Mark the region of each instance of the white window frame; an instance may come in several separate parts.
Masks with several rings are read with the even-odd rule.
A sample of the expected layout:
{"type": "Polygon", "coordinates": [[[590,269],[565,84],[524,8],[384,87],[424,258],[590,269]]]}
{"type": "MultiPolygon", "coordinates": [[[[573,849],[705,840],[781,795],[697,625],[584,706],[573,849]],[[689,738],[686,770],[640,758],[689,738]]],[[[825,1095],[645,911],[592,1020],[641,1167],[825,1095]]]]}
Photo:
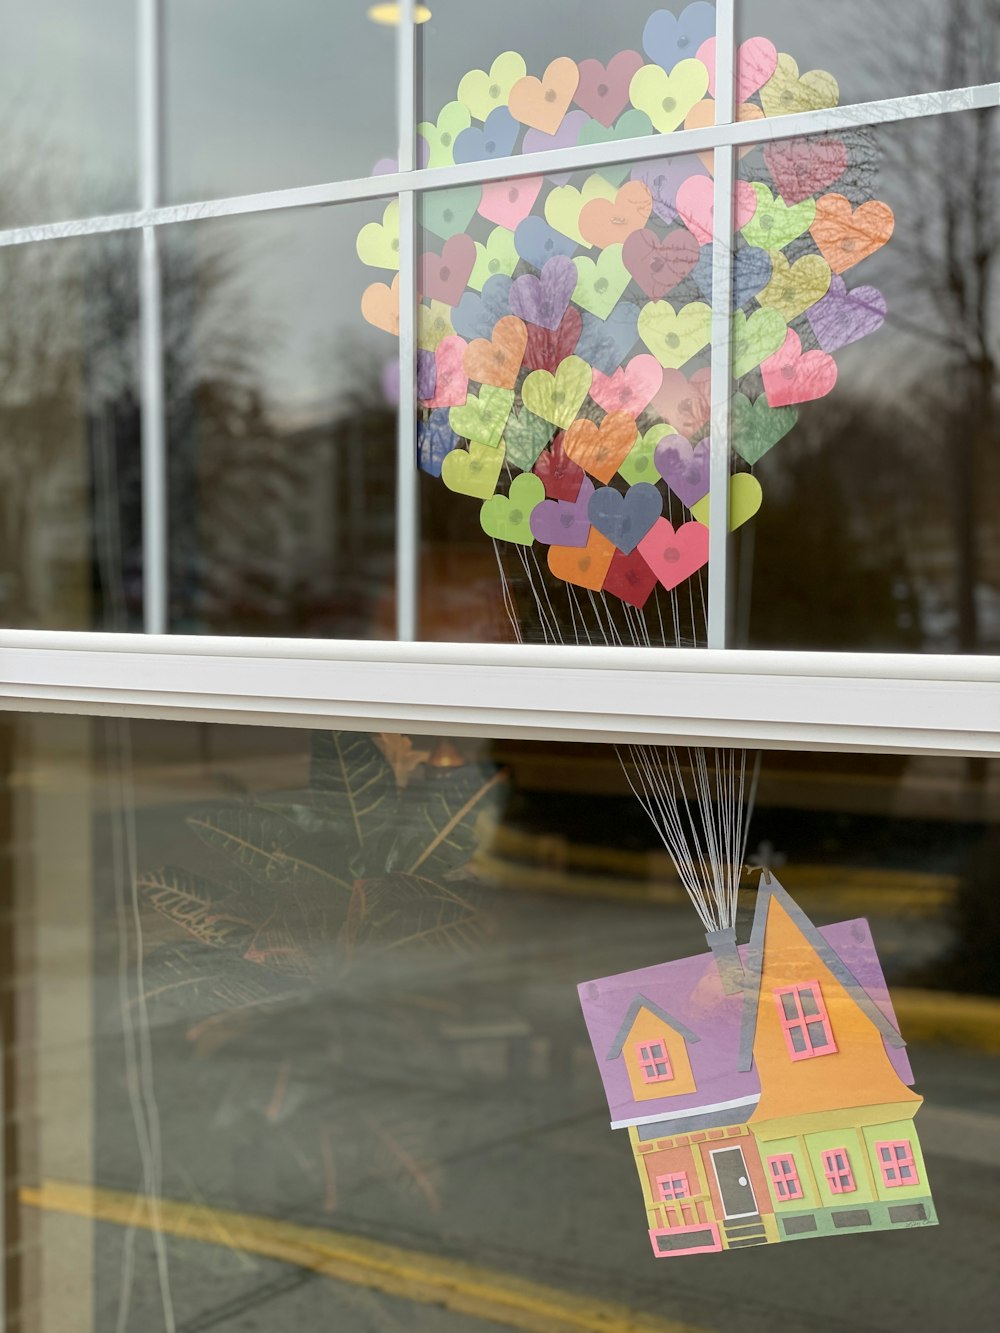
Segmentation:
{"type": "Polygon", "coordinates": [[[392,174],[178,205],[162,205],[162,0],[136,0],[140,208],[134,211],[1,231],[0,247],[123,231],[140,231],[144,635],[0,630],[0,708],[317,727],[334,718],[342,726],[490,736],[976,755],[1000,755],[1000,657],[738,651],[726,649],[731,352],[730,339],[734,167],[738,146],[1000,106],[1000,83],[916,94],[749,122],[734,122],[735,0],[717,0],[715,126],[456,166],[416,168],[418,54],[412,0],[400,0],[401,19],[396,30],[399,170],[392,174]],[[434,189],[710,150],[715,154],[712,332],[712,430],[707,650],[416,643],[418,526],[415,412],[400,410],[397,435],[396,554],[397,640],[390,643],[167,635],[168,549],[160,243],[161,229],[179,223],[398,196],[400,208],[400,404],[416,402],[416,219],[421,194],[434,189]]]}

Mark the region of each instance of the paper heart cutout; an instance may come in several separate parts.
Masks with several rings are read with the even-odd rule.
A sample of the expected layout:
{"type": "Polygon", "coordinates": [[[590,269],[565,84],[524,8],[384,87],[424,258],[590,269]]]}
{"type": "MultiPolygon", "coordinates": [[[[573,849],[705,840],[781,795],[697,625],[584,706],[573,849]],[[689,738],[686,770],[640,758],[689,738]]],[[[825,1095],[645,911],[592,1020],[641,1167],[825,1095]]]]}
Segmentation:
{"type": "Polygon", "coordinates": [[[512,413],[508,419],[504,433],[507,462],[522,471],[531,470],[554,433],[554,426],[524,408],[519,414],[512,413]]]}
{"type": "Polygon", "coordinates": [[[583,470],[566,454],[564,447],[564,433],[559,433],[553,440],[550,448],[541,454],[535,463],[533,471],[542,479],[548,498],[572,502],[576,500],[580,493],[585,477],[583,470]]]}
{"type": "Polygon", "coordinates": [[[389,202],[384,211],[382,223],[372,222],[362,227],[357,236],[356,245],[357,253],[362,262],[369,266],[394,270],[399,270],[399,209],[398,200],[394,199],[389,202]]]}
{"type": "Polygon", "coordinates": [[[502,181],[483,184],[478,210],[482,217],[514,232],[524,220],[528,218],[543,185],[542,177],[526,177],[513,181],[502,181]]]}
{"type": "Polygon", "coordinates": [[[815,400],[828,394],[834,387],[837,377],[836,363],[829,354],[818,350],[802,353],[799,335],[789,327],[783,346],[761,364],[761,373],[768,404],[772,407],[780,407],[815,400]]]}
{"type": "Polygon", "coordinates": [[[460,233],[464,233],[480,204],[482,196],[482,186],[457,187],[442,191],[428,191],[421,196],[420,219],[424,227],[440,239],[446,240],[460,233]]]}
{"type": "Polygon", "coordinates": [[[605,127],[611,127],[628,102],[631,79],[644,63],[643,57],[637,52],[630,50],[618,52],[605,66],[595,59],[586,59],[578,64],[579,81],[575,96],[576,103],[591,117],[605,127]]]}
{"type": "Polygon", "coordinates": [[[573,501],[550,499],[545,500],[532,512],[531,521],[532,532],[536,539],[550,545],[580,548],[585,547],[590,535],[591,527],[588,511],[589,501],[594,492],[594,485],[588,478],[581,476],[576,497],[573,501]]]}
{"type": "Polygon", "coordinates": [[[610,377],[595,368],[593,372],[590,395],[594,401],[608,413],[625,412],[635,420],[647,406],[662,384],[663,370],[656,358],[648,355],[640,355],[633,358],[626,366],[618,368],[610,377]]]}
{"type": "MultiPolygon", "coordinates": [[[[745,472],[732,474],[729,481],[729,531],[736,530],[756,514],[761,507],[762,499],[762,490],[760,484],[752,474],[745,472]]],[[[710,500],[708,495],[692,508],[692,514],[708,531],[710,500]]]]}
{"type": "Polygon", "coordinates": [[[711,307],[702,302],[692,302],[675,311],[667,301],[648,302],[640,312],[637,325],[639,337],[664,368],[679,369],[709,343],[711,332],[711,307]]]}
{"type": "Polygon", "coordinates": [[[483,385],[477,395],[469,394],[465,406],[455,407],[450,410],[449,421],[451,427],[459,436],[491,448],[496,448],[500,445],[505,425],[513,404],[514,395],[512,390],[483,385]]]}
{"type": "Polygon", "coordinates": [[[525,274],[515,280],[510,293],[511,310],[525,320],[540,327],[551,330],[558,328],[571,300],[577,281],[577,271],[572,261],[566,256],[558,255],[546,261],[538,276],[525,274]]]}
{"type": "Polygon", "coordinates": [[[523,405],[535,414],[565,430],[572,425],[590,387],[592,372],[591,367],[578,356],[573,355],[561,361],[554,375],[545,370],[535,370],[525,378],[521,388],[523,405]]]}
{"type": "Polygon", "coordinates": [[[528,338],[522,364],[526,370],[544,369],[554,373],[559,364],[576,351],[582,328],[582,318],[579,311],[571,306],[567,310],[557,329],[551,330],[532,324],[527,325],[528,338]]]}
{"type": "Polygon", "coordinates": [[[630,99],[634,107],[648,115],[655,129],[662,133],[670,132],[680,126],[693,105],[704,97],[708,83],[708,72],[700,61],[692,58],[680,61],[668,75],[658,64],[645,65],[633,76],[630,86],[630,99]]]}
{"type": "Polygon", "coordinates": [[[434,391],[426,404],[434,409],[464,405],[467,401],[468,379],[464,366],[466,343],[460,336],[452,334],[442,339],[434,350],[435,378],[434,391]]]}
{"type": "Polygon", "coordinates": [[[767,144],[763,150],[764,160],[779,194],[787,204],[793,205],[822,192],[842,176],[848,165],[848,152],[843,140],[824,134],[813,139],[795,139],[767,144]]]}
{"type": "Polygon", "coordinates": [[[698,262],[701,253],[697,239],[686,230],[676,229],[664,236],[645,228],[632,232],[624,243],[622,253],[624,266],[646,294],[656,300],[663,298],[690,274],[698,262]]]}
{"type": "Polygon", "coordinates": [[[673,589],[707,564],[709,555],[709,535],[707,527],[697,522],[685,522],[676,531],[667,519],[660,518],[638,544],[638,551],[661,585],[668,590],[673,589]]]}
{"type": "Polygon", "coordinates": [[[604,580],[603,591],[611,594],[623,601],[639,609],[643,607],[657,584],[657,579],[637,549],[627,555],[617,549],[604,580]]]}
{"type": "Polygon", "coordinates": [[[440,111],[437,122],[423,122],[417,125],[418,132],[426,141],[429,149],[427,165],[432,168],[453,165],[455,141],[461,133],[471,125],[471,116],[468,108],[458,101],[453,101],[446,104],[440,111]]]}
{"type": "Polygon", "coordinates": [[[662,439],[677,434],[671,424],[661,423],[651,427],[642,435],[638,437],[624,460],[619,464],[618,473],[630,486],[642,482],[654,481],[658,474],[654,464],[655,449],[662,439]]]}
{"type": "MultiPolygon", "coordinates": [[[[694,104],[685,119],[684,125],[685,129],[697,129],[715,126],[715,101],[711,98],[706,98],[694,104]]],[[[761,108],[754,103],[742,102],[736,108],[736,121],[741,122],[751,120],[764,120],[764,114],[761,108]]],[[[709,174],[714,176],[714,155],[712,150],[700,151],[697,156],[709,174]]],[[[737,148],[737,158],[742,159],[755,149],[754,144],[737,148]]]]}
{"type": "Polygon", "coordinates": [[[596,261],[581,255],[572,261],[577,274],[577,279],[571,298],[576,304],[601,319],[607,318],[616,307],[630,280],[630,275],[623,262],[621,245],[611,245],[601,252],[596,261]]]}
{"type": "Polygon", "coordinates": [[[476,260],[467,284],[472,290],[481,291],[485,283],[491,277],[497,275],[512,275],[520,259],[515,246],[513,233],[506,228],[498,226],[492,230],[485,245],[475,243],[476,260]]]}
{"type": "Polygon", "coordinates": [[[507,157],[514,153],[522,127],[511,115],[507,108],[500,106],[491,111],[482,128],[471,126],[461,131],[455,139],[453,153],[455,163],[461,164],[507,157]]]}
{"type": "Polygon", "coordinates": [[[492,494],[495,489],[504,461],[504,447],[493,448],[473,442],[468,449],[457,448],[446,454],[441,467],[441,477],[449,490],[485,500],[492,494]]]}
{"type": "Polygon", "coordinates": [[[578,245],[588,246],[579,229],[579,220],[582,209],[588,202],[598,198],[613,200],[616,192],[613,186],[598,173],[593,173],[579,190],[569,184],[550,190],[544,205],[545,218],[552,228],[578,245]]]}
{"type": "MultiPolygon", "coordinates": [[[[772,273],[772,254],[756,247],[744,245],[733,256],[733,308],[739,309],[758,294],[769,283],[772,273]]],[[[711,301],[712,291],[713,247],[707,246],[701,249],[698,263],[693,272],[694,279],[707,301],[711,301]]]]}
{"type": "Polygon", "coordinates": [[[783,252],[777,252],[771,257],[773,266],[772,276],[766,287],[760,291],[757,298],[760,305],[777,310],[786,321],[790,322],[823,298],[829,289],[831,278],[830,266],[821,255],[805,254],[791,265],[783,252]]]}
{"type": "Polygon", "coordinates": [[[835,273],[839,274],[871,255],[887,243],[894,231],[894,215],[892,209],[882,201],[871,200],[853,209],[848,199],[838,194],[827,194],[817,201],[815,217],[809,229],[821,253],[835,273]]]}
{"type": "MultiPolygon", "coordinates": [[[[581,133],[589,118],[583,110],[575,110],[567,113],[553,134],[537,129],[530,129],[526,131],[522,147],[522,153],[527,154],[553,149],[577,146],[581,133]]],[[[564,184],[570,179],[571,172],[564,173],[549,173],[548,178],[551,183],[564,184]]]]}
{"type": "Polygon", "coordinates": [[[455,235],[446,242],[440,255],[429,251],[420,256],[420,292],[425,296],[449,306],[456,306],[463,295],[476,261],[476,247],[472,238],[466,235],[455,235]]]}
{"type": "Polygon", "coordinates": [[[508,496],[496,495],[485,501],[480,510],[480,525],[487,535],[497,540],[503,540],[526,546],[532,546],[534,539],[530,520],[533,512],[544,500],[544,487],[540,479],[529,472],[520,475],[511,482],[508,496]]]}
{"type": "Polygon", "coordinates": [[[590,312],[583,314],[583,328],[577,348],[578,353],[595,368],[611,374],[632,350],[637,342],[637,323],[639,306],[627,301],[619,301],[607,317],[602,319],[590,312]]]}
{"type": "Polygon", "coordinates": [[[526,75],[526,63],[518,52],[506,51],[493,60],[489,73],[476,69],[469,71],[460,82],[457,94],[458,100],[466,106],[472,116],[484,122],[493,110],[506,104],[512,86],[526,75]]]}
{"type": "Polygon", "coordinates": [[[762,104],[766,117],[822,109],[836,106],[839,100],[839,86],[833,75],[823,70],[814,70],[800,76],[797,63],[792,56],[782,52],[778,57],[774,74],[759,90],[762,104]]]}
{"type": "Polygon", "coordinates": [[[550,544],[548,551],[548,565],[552,574],[563,581],[596,592],[601,588],[617,548],[591,526],[586,545],[582,548],[550,544]]]}
{"type": "Polygon", "coordinates": [[[452,312],[450,306],[437,300],[432,300],[428,303],[420,305],[417,310],[417,346],[434,352],[442,340],[455,332],[451,316],[452,312]]]}
{"type": "Polygon", "coordinates": [[[563,436],[563,448],[567,456],[592,476],[605,483],[610,481],[629,452],[638,434],[634,418],[625,412],[613,412],[604,417],[600,425],[586,418],[575,420],[563,436]]]}
{"type": "Polygon", "coordinates": [[[711,414],[711,367],[704,367],[691,375],[690,379],[677,369],[665,369],[660,389],[654,397],[652,407],[664,420],[672,423],[677,432],[691,439],[700,439],[711,414]]]}
{"type": "Polygon", "coordinates": [[[698,0],[698,3],[690,4],[677,16],[667,10],[658,10],[650,15],[644,27],[642,41],[643,50],[649,58],[667,70],[674,68],[678,62],[693,56],[706,40],[715,33],[715,7],[704,0],[698,0]]]}
{"type": "Polygon", "coordinates": [[[515,316],[505,316],[494,327],[491,339],[476,339],[464,347],[464,370],[469,378],[483,384],[508,389],[514,389],[527,341],[527,330],[523,321],[515,316]]]}
{"type": "Polygon", "coordinates": [[[436,386],[436,361],[434,352],[422,348],[417,351],[416,370],[416,382],[418,403],[425,406],[433,399],[436,386]]]}
{"type": "Polygon", "coordinates": [[[577,226],[586,243],[602,248],[621,243],[634,232],[643,228],[652,210],[652,198],[648,188],[642,181],[629,181],[618,190],[613,200],[594,199],[582,206],[577,226]]]}
{"type": "Polygon", "coordinates": [[[882,293],[873,286],[859,287],[848,291],[843,278],[834,273],[828,294],[806,314],[821,349],[831,353],[878,330],[883,324],[886,314],[886,301],[882,293]]]}
{"type": "Polygon", "coordinates": [[[710,483],[710,443],[708,439],[701,440],[697,445],[693,445],[682,435],[676,434],[664,437],[656,446],[654,457],[655,466],[658,473],[684,506],[690,509],[708,492],[710,483]]]}
{"type": "Polygon", "coordinates": [[[511,114],[523,124],[550,134],[556,131],[569,107],[579,82],[579,71],[576,63],[567,57],[559,57],[550,63],[541,79],[526,74],[511,87],[508,101],[511,114]]]}
{"type": "Polygon", "coordinates": [[[752,371],[782,346],[788,325],[776,309],[762,308],[753,312],[749,318],[741,311],[736,311],[733,316],[732,327],[732,373],[735,380],[752,371]]]}
{"type": "Polygon", "coordinates": [[[795,205],[787,205],[780,196],[775,197],[767,185],[761,182],[754,182],[751,187],[757,202],[753,216],[741,226],[741,230],[747,244],[771,251],[782,250],[793,240],[808,230],[814,219],[816,211],[816,202],[809,198],[795,205]]]}
{"type": "Polygon", "coordinates": [[[643,181],[650,190],[654,213],[663,221],[669,223],[676,221],[676,195],[681,184],[692,177],[705,177],[706,173],[694,156],[682,156],[672,159],[637,164],[632,169],[632,178],[643,181]]]}
{"type": "Polygon", "coordinates": [[[735,452],[752,466],[793,429],[799,416],[793,407],[773,408],[768,405],[766,397],[762,395],[752,402],[743,393],[737,393],[732,397],[731,414],[731,426],[732,446],[735,452]]]}
{"type": "Polygon", "coordinates": [[[629,488],[625,495],[609,486],[600,488],[591,496],[588,507],[588,514],[591,524],[621,551],[627,554],[632,552],[662,514],[662,498],[656,486],[642,482],[629,488]]]}
{"type": "Polygon", "coordinates": [[[364,319],[374,326],[397,336],[399,332],[399,279],[398,274],[392,279],[391,286],[381,283],[372,284],[366,288],[362,295],[361,309],[364,319]]]}
{"type": "MultiPolygon", "coordinates": [[[[652,122],[644,112],[631,109],[624,113],[612,127],[607,127],[594,119],[588,120],[580,132],[579,144],[608,143],[623,139],[647,136],[653,132],[652,122]]],[[[605,164],[598,168],[598,173],[616,188],[633,172],[629,163],[619,164],[605,164]]],[[[633,173],[633,179],[642,179],[633,173]]]]}
{"type": "Polygon", "coordinates": [[[515,244],[520,256],[534,268],[541,269],[546,261],[558,255],[571,256],[576,248],[576,242],[553,228],[542,217],[532,216],[524,219],[515,229],[515,244]]]}
{"type": "MultiPolygon", "coordinates": [[[[712,242],[714,231],[714,183],[709,177],[697,176],[683,182],[676,193],[676,213],[701,246],[712,242]]],[[[737,181],[734,188],[735,222],[738,230],[746,226],[757,210],[757,196],[748,182],[737,181]]]]}
{"type": "Polygon", "coordinates": [[[512,278],[502,275],[497,275],[488,279],[484,284],[481,296],[468,291],[452,312],[451,320],[455,331],[469,340],[479,337],[489,337],[497,321],[510,312],[510,293],[512,278]]]}
{"type": "Polygon", "coordinates": [[[445,456],[458,446],[458,438],[450,428],[447,409],[431,411],[428,419],[417,419],[417,462],[420,469],[435,477],[440,477],[445,456]]]}
{"type": "MultiPolygon", "coordinates": [[[[744,103],[772,77],[777,66],[778,52],[772,42],[763,37],[753,37],[741,43],[736,51],[736,103],[744,103]]],[[[696,54],[697,58],[705,64],[709,74],[708,94],[715,98],[715,76],[716,40],[714,33],[702,43],[696,54]]]]}

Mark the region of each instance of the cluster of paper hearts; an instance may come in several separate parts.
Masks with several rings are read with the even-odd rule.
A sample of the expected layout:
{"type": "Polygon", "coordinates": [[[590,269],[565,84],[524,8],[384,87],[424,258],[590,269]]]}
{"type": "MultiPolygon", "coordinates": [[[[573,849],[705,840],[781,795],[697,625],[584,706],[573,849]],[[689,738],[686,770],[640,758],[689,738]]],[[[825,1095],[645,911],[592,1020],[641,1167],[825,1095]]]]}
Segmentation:
{"type": "MultiPolygon", "coordinates": [[[[482,529],[498,541],[547,544],[549,570],[562,580],[642,606],[657,584],[673,589],[707,563],[713,210],[711,153],[597,169],[578,186],[566,176],[493,182],[423,195],[421,218],[425,239],[418,277],[418,463],[455,492],[480,500],[482,529]]],[[[848,287],[843,275],[890,239],[894,218],[887,204],[860,198],[846,139],[826,136],[747,149],[736,192],[732,330],[733,364],[732,442],[735,453],[750,468],[794,427],[798,405],[830,393],[838,373],[831,353],[881,327],[886,303],[876,288],[848,287]],[[849,180],[851,199],[835,188],[849,180]]],[[[536,78],[515,51],[467,74],[435,122],[421,123],[421,161],[432,167],[665,132],[714,123],[714,6],[698,0],[678,16],[660,9],[645,23],[641,53],[627,49],[606,62],[557,58],[536,78]]],[[[800,74],[795,61],[758,36],[737,49],[739,118],[752,119],[837,105],[838,83],[823,70],[800,74]]],[[[398,206],[393,202],[358,234],[357,252],[366,265],[399,270],[398,206]]],[[[375,326],[398,334],[398,278],[365,290],[362,313],[375,326]]],[[[731,476],[730,524],[734,528],[757,512],[762,489],[750,470],[731,476]]]]}

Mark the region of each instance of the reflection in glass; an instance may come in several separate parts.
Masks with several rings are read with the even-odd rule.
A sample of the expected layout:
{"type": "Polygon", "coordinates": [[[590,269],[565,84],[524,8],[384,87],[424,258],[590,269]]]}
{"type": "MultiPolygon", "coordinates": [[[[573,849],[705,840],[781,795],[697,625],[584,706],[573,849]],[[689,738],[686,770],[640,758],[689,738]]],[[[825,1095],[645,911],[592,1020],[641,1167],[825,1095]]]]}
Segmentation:
{"type": "MultiPolygon", "coordinates": [[[[274,1328],[491,1330],[513,1276],[556,1309],[609,1300],[626,1316],[663,1316],[663,1278],[650,1251],[627,1146],[616,1140],[580,1013],[576,983],[703,951],[700,926],[610,747],[482,741],[9,716],[0,726],[0,863],[7,998],[4,1008],[8,1322],[24,1306],[40,1333],[140,1333],[162,1326],[168,1300],[178,1329],[263,1319],[274,1328]],[[371,1242],[394,1273],[420,1271],[420,1284],[372,1283],[371,1242]],[[456,1289],[472,1302],[442,1314],[456,1289]]],[[[918,1300],[930,1326],[988,1327],[994,1279],[981,1247],[994,1226],[995,1059],[967,1027],[965,1048],[954,1041],[965,990],[986,1017],[996,1005],[996,923],[989,910],[997,848],[1000,772],[956,759],[767,753],[749,843],[754,860],[771,866],[817,924],[867,916],[924,1098],[920,1133],[943,1226],[899,1235],[889,1276],[881,1249],[855,1247],[851,1287],[873,1325],[902,1333],[918,1300]]],[[[712,1263],[712,1280],[672,1285],[669,1317],[697,1327],[760,1333],[777,1326],[824,1329],[833,1241],[821,1239],[774,1254],[712,1263]],[[794,1283],[775,1286],[764,1263],[792,1264],[794,1283]]],[[[755,905],[756,873],[741,890],[740,940],[755,905]]]]}
{"type": "Polygon", "coordinates": [[[142,627],[142,563],[138,367],[138,244],[135,232],[7,247],[0,250],[0,624],[14,629],[125,630],[142,627]]]}

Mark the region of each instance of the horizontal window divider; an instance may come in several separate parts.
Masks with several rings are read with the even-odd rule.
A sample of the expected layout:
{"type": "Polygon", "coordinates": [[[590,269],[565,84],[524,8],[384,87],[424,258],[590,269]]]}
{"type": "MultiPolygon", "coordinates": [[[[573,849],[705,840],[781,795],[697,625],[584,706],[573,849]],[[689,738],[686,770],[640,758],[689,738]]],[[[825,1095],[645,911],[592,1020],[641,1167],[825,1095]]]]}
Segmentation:
{"type": "Polygon", "coordinates": [[[176,719],[531,739],[1000,756],[1000,659],[964,657],[540,646],[245,639],[5,631],[0,633],[0,709],[176,719]]]}
{"type": "Polygon", "coordinates": [[[419,192],[702,152],[730,145],[737,147],[866,127],[941,114],[1000,106],[1000,82],[983,85],[860,103],[766,119],[739,122],[592,145],[581,145],[507,158],[375,176],[57,222],[0,231],[0,247],[4,247],[212,219],[390,197],[404,190],[419,192]]]}

